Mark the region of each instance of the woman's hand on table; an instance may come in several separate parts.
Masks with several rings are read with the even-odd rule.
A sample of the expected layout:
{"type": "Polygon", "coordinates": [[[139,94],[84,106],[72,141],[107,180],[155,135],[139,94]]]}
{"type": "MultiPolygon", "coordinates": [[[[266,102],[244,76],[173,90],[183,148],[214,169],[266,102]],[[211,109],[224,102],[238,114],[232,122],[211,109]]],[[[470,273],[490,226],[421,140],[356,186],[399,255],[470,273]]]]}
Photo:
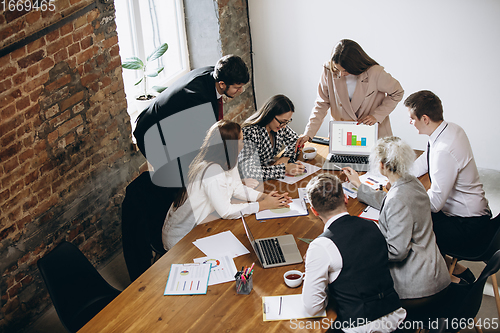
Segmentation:
{"type": "Polygon", "coordinates": [[[297,161],[299,162],[291,163],[287,163],[286,166],[286,174],[289,175],[293,176],[297,175],[302,174],[304,173],[306,169],[304,165],[301,162],[297,161]]]}
{"type": "Polygon", "coordinates": [[[350,167],[344,167],[346,168],[342,168],[343,173],[347,176],[348,179],[354,186],[359,187],[361,184],[361,182],[359,178],[359,174],[353,169],[350,167]]]}
{"type": "Polygon", "coordinates": [[[292,202],[291,198],[288,195],[288,193],[280,194],[276,191],[272,191],[268,194],[264,194],[261,201],[259,201],[259,211],[265,210],[268,209],[275,209],[289,207],[288,203],[292,202]]]}

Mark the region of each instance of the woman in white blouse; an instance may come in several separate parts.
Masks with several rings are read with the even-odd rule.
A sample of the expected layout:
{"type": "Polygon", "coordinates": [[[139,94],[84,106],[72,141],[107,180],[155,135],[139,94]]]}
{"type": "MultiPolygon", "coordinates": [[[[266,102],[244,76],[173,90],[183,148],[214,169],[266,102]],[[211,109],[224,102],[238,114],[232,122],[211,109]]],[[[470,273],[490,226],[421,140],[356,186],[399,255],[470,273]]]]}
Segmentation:
{"type": "Polygon", "coordinates": [[[379,122],[379,138],[393,135],[392,133],[389,116],[403,97],[404,91],[399,82],[388,73],[374,60],[354,40],[343,39],[335,46],[331,59],[325,63],[318,87],[317,98],[304,133],[299,139],[297,143],[299,147],[316,135],[329,109],[333,119],[337,121],[356,121],[363,124],[372,125],[379,122]]]}
{"type": "Polygon", "coordinates": [[[237,163],[237,157],[243,145],[242,141],[243,135],[239,124],[225,120],[220,120],[210,128],[197,156],[190,165],[188,177],[189,181],[187,188],[179,194],[167,213],[162,232],[162,238],[164,247],[167,251],[171,248],[182,238],[198,224],[209,222],[218,218],[235,219],[240,217],[240,212],[245,215],[256,213],[261,210],[288,207],[290,200],[286,193],[281,195],[274,191],[267,194],[256,191],[243,185],[238,172],[237,163]],[[244,201],[241,203],[230,203],[233,197],[244,201]]]}

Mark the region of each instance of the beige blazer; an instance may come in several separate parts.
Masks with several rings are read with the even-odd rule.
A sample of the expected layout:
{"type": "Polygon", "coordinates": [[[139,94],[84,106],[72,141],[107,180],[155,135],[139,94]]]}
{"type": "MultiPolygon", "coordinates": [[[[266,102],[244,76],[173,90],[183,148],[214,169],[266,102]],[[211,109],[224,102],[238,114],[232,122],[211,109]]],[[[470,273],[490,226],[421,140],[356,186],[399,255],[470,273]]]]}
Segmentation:
{"type": "Polygon", "coordinates": [[[341,121],[356,121],[368,115],[374,116],[379,124],[379,138],[393,135],[388,114],[392,112],[403,97],[404,91],[400,83],[384,70],[383,66],[375,65],[358,76],[356,87],[351,102],[349,98],[345,77],[335,78],[332,73],[328,68],[328,63],[325,63],[318,87],[318,93],[316,101],[307,125],[304,134],[310,137],[314,137],[319,129],[329,109],[334,120],[341,121]]]}

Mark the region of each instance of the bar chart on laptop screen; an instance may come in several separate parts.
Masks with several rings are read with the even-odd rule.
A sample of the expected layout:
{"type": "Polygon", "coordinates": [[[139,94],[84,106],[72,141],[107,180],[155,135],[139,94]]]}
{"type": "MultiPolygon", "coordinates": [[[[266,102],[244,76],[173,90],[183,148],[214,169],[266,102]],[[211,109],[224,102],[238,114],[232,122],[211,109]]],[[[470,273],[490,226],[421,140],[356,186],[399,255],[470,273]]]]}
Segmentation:
{"type": "Polygon", "coordinates": [[[348,124],[343,125],[334,127],[333,132],[334,145],[342,150],[357,151],[365,151],[369,152],[374,143],[374,136],[373,129],[368,126],[364,125],[348,124]]]}

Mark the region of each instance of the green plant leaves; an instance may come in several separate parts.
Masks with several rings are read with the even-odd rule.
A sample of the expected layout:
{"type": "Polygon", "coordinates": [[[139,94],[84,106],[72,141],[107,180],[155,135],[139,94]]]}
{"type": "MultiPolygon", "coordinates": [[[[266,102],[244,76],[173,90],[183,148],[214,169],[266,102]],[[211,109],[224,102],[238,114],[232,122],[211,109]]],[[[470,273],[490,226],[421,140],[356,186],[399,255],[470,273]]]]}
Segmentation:
{"type": "Polygon", "coordinates": [[[145,78],[141,77],[134,85],[135,86],[139,85],[143,80],[145,78]]]}
{"type": "Polygon", "coordinates": [[[144,74],[149,77],[155,77],[159,75],[164,68],[165,67],[160,67],[152,71],[148,71],[148,72],[144,74]]]}
{"type": "Polygon", "coordinates": [[[157,86],[153,86],[152,89],[159,93],[163,92],[164,90],[168,88],[169,87],[157,86]]]}
{"type": "Polygon", "coordinates": [[[151,55],[147,57],[147,62],[149,62],[157,59],[163,55],[168,49],[168,45],[169,44],[165,43],[161,45],[160,46],[160,47],[155,50],[151,55]]]}
{"type": "Polygon", "coordinates": [[[136,70],[141,69],[144,67],[144,64],[140,58],[136,57],[130,57],[132,58],[127,58],[123,64],[122,63],[122,67],[128,69],[132,69],[136,70]]]}

